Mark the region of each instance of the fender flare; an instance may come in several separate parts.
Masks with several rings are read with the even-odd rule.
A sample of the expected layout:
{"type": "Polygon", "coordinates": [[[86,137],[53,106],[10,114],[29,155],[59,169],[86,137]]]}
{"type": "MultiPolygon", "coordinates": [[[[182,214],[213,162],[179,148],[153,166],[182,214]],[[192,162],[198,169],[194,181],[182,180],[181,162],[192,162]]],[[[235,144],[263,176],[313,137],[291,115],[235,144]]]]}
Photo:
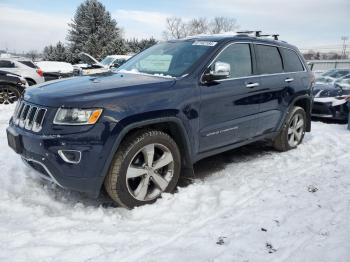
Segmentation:
{"type": "Polygon", "coordinates": [[[281,130],[285,123],[289,113],[293,107],[294,107],[297,102],[304,99],[308,100],[309,110],[307,110],[305,111],[307,116],[306,131],[309,132],[311,131],[311,115],[312,105],[313,101],[311,96],[309,95],[302,95],[294,98],[290,103],[288,107],[288,110],[286,110],[284,116],[283,115],[283,120],[278,128],[278,132],[281,130]]]}
{"type": "Polygon", "coordinates": [[[104,179],[107,174],[112,161],[114,156],[118,149],[121,143],[128,133],[133,130],[155,124],[170,123],[176,124],[179,129],[181,133],[181,138],[184,144],[184,157],[185,161],[184,166],[185,169],[192,169],[193,159],[192,153],[188,136],[185,128],[182,122],[178,117],[172,116],[165,117],[160,117],[139,121],[133,122],[126,125],[119,123],[121,126],[121,130],[116,137],[115,141],[113,145],[112,149],[107,158],[102,172],[101,174],[103,178],[102,183],[104,179]]]}

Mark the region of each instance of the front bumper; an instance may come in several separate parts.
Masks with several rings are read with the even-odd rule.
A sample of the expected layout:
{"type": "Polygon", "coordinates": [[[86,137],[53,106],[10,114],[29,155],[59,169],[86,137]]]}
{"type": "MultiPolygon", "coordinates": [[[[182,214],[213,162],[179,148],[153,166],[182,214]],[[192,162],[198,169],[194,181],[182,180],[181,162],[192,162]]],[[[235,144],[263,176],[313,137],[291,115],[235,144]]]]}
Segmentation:
{"type": "Polygon", "coordinates": [[[312,116],[314,117],[327,118],[338,120],[347,120],[348,118],[348,112],[349,110],[346,104],[336,105],[335,106],[330,102],[322,102],[314,101],[312,111],[312,116]]]}
{"type": "Polygon", "coordinates": [[[21,148],[16,150],[21,156],[24,162],[32,168],[39,172],[41,177],[53,182],[61,187],[86,193],[91,196],[96,197],[99,195],[100,189],[104,179],[104,172],[109,151],[111,153],[111,143],[109,141],[102,138],[101,129],[103,126],[96,125],[89,131],[82,133],[62,135],[41,135],[32,133],[11,124],[8,128],[8,137],[15,133],[21,148]],[[75,150],[81,152],[81,158],[79,163],[68,163],[57,153],[61,150],[75,150]]]}

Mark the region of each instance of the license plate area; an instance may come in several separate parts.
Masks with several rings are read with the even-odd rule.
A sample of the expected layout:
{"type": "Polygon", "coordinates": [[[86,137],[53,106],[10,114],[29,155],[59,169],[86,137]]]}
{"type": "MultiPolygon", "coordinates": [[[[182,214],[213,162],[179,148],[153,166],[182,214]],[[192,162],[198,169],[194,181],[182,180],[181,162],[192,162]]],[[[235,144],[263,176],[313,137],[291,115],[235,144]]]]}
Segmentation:
{"type": "Polygon", "coordinates": [[[13,128],[9,127],[8,129],[7,127],[7,138],[9,147],[11,147],[17,154],[21,154],[23,150],[22,144],[21,137],[13,128]]]}

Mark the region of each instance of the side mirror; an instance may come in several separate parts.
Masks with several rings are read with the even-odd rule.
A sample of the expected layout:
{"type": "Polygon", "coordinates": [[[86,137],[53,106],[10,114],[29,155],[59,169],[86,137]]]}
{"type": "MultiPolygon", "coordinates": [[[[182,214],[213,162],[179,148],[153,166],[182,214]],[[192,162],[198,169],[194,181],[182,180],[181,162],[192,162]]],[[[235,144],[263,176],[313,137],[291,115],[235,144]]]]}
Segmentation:
{"type": "Polygon", "coordinates": [[[213,70],[211,70],[207,73],[204,75],[204,79],[203,79],[205,82],[209,82],[217,80],[225,79],[229,77],[231,72],[231,68],[229,63],[221,62],[215,62],[213,66],[213,70]]]}

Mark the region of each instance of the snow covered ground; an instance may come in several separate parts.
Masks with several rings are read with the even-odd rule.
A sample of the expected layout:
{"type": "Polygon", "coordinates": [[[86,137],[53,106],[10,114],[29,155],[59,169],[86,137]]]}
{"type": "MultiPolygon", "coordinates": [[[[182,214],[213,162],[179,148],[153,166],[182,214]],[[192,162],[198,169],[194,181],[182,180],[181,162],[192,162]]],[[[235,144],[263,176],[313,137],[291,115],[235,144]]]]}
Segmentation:
{"type": "Polygon", "coordinates": [[[350,133],[344,125],[313,122],[313,132],[306,135],[304,143],[297,149],[286,153],[277,153],[267,146],[259,143],[203,160],[196,165],[197,180],[193,183],[183,187],[174,195],[167,194],[153,205],[128,210],[104,205],[105,199],[91,200],[79,194],[44,183],[35,177],[35,173],[23,165],[18,156],[7,147],[5,130],[14,106],[0,106],[0,261],[7,261],[242,261],[280,261],[311,262],[350,261],[350,133]]]}

